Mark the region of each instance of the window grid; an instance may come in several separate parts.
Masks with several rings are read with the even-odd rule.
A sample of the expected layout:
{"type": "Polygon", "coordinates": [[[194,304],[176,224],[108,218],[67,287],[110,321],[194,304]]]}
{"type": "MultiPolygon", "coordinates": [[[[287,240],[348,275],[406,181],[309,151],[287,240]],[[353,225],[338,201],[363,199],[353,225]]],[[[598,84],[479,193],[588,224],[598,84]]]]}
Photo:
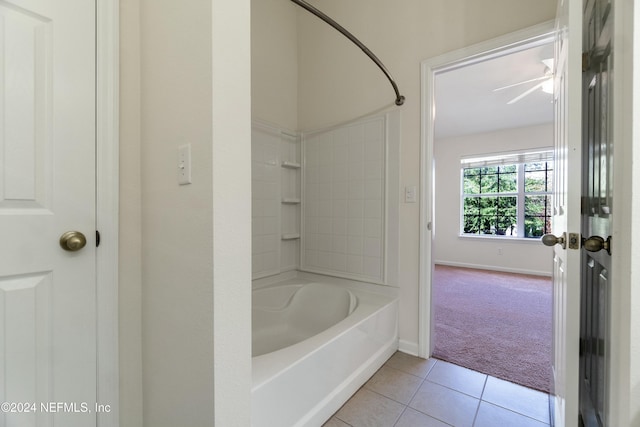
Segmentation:
{"type": "Polygon", "coordinates": [[[552,202],[551,195],[553,180],[553,162],[530,163],[470,168],[461,168],[461,235],[506,236],[528,238],[536,238],[550,231],[552,202]]]}

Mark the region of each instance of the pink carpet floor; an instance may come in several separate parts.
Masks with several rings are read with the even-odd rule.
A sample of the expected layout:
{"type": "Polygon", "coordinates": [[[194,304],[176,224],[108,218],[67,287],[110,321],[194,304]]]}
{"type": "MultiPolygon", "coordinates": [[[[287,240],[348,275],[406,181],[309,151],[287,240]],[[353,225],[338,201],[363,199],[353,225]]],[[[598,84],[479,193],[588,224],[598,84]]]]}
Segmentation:
{"type": "Polygon", "coordinates": [[[436,265],[433,281],[433,297],[435,313],[435,342],[434,357],[487,374],[545,392],[550,391],[551,361],[552,283],[551,278],[436,265]]]}

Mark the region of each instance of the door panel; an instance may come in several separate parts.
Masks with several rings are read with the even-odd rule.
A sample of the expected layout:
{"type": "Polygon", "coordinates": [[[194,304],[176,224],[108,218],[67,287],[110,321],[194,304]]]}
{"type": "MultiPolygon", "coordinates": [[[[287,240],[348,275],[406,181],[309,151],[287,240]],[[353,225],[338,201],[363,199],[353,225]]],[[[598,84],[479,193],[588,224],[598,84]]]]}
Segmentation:
{"type": "MultiPolygon", "coordinates": [[[[37,170],[34,160],[43,157],[44,139],[46,139],[46,113],[50,113],[46,106],[47,92],[46,88],[35,88],[41,84],[46,83],[50,56],[49,47],[51,40],[51,22],[45,18],[27,14],[23,11],[13,10],[4,5],[2,28],[4,54],[3,59],[8,66],[4,70],[3,82],[4,146],[2,162],[4,166],[2,193],[0,200],[4,206],[27,201],[35,201],[44,196],[45,177],[43,176],[44,168],[37,170]]],[[[24,203],[33,207],[34,203],[24,203]]]]}
{"type": "MultiPolygon", "coordinates": [[[[611,97],[612,49],[611,39],[613,23],[612,3],[608,0],[587,0],[585,4],[584,20],[585,26],[583,72],[583,169],[584,173],[583,184],[582,235],[586,238],[599,235],[606,242],[611,234],[612,208],[613,196],[612,192],[613,154],[611,97]]],[[[596,252],[582,251],[582,271],[580,379],[580,412],[583,423],[588,427],[607,426],[607,386],[609,375],[609,359],[608,355],[611,282],[611,252],[603,249],[596,252]]]]}
{"type": "Polygon", "coordinates": [[[96,371],[95,206],[95,3],[84,0],[0,0],[0,385],[0,401],[16,404],[13,411],[0,411],[0,425],[39,426],[57,425],[72,426],[95,426],[96,371]],[[61,249],[59,237],[68,230],[77,230],[87,236],[87,245],[77,253],[61,249]],[[33,405],[28,412],[23,411],[25,402],[33,405]]]}

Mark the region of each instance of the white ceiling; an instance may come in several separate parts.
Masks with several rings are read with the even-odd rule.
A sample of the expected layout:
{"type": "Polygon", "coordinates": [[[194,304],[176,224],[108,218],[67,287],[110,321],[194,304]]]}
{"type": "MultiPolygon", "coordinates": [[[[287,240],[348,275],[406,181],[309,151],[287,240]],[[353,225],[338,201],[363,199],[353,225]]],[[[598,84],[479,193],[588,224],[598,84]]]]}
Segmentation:
{"type": "Polygon", "coordinates": [[[552,122],[553,118],[552,94],[543,93],[540,88],[512,105],[506,103],[540,82],[532,82],[499,91],[494,89],[531,79],[544,76],[545,66],[541,60],[553,57],[553,44],[547,44],[437,74],[435,81],[436,106],[435,139],[452,137],[467,134],[488,132],[502,129],[522,127],[552,122]]]}

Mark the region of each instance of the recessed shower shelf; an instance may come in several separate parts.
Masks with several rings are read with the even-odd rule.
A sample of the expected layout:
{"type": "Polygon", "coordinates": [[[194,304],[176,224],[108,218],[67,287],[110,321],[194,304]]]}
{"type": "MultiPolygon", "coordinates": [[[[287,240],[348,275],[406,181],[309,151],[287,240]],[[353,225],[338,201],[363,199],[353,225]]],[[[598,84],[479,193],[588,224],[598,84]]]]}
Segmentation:
{"type": "Polygon", "coordinates": [[[300,234],[298,233],[290,233],[286,234],[283,234],[281,237],[282,240],[295,240],[300,239],[300,234]]]}
{"type": "Polygon", "coordinates": [[[299,169],[301,168],[301,164],[299,163],[287,161],[282,161],[281,167],[282,166],[283,168],[294,169],[299,169]]]}
{"type": "Polygon", "coordinates": [[[301,203],[301,199],[297,198],[283,198],[282,201],[283,204],[299,204],[301,203]]]}

